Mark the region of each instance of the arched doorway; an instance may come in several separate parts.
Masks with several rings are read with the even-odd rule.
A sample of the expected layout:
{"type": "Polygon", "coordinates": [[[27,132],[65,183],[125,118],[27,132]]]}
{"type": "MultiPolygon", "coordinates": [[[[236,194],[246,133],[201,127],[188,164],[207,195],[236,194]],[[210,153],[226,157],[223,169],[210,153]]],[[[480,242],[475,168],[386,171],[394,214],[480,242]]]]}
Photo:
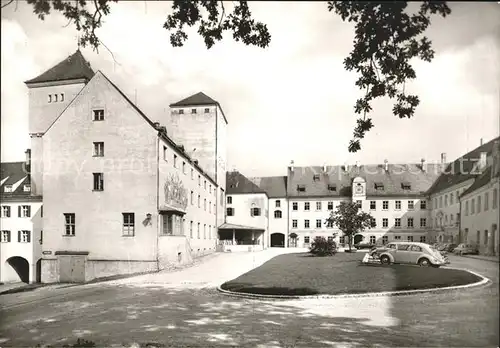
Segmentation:
{"type": "Polygon", "coordinates": [[[272,234],[271,235],[271,247],[284,247],[285,245],[285,235],[282,233],[274,233],[272,234]]]}
{"type": "Polygon", "coordinates": [[[364,236],[360,234],[356,234],[354,237],[354,243],[352,244],[357,244],[363,241],[364,237],[364,236]]]}
{"type": "Polygon", "coordinates": [[[6,260],[5,268],[6,272],[4,280],[7,282],[20,282],[29,283],[29,264],[27,260],[22,257],[16,256],[10,258],[6,260]]]}
{"type": "Polygon", "coordinates": [[[37,283],[41,283],[41,265],[42,259],[39,259],[36,264],[36,281],[37,283]]]}

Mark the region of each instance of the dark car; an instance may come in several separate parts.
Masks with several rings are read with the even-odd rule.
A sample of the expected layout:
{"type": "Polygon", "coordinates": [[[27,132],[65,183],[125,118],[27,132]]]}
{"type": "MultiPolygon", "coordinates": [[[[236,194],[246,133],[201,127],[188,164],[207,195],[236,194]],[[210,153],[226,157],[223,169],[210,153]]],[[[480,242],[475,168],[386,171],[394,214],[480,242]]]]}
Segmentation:
{"type": "Polygon", "coordinates": [[[358,250],[361,249],[371,249],[376,246],[374,245],[376,244],[366,243],[357,243],[359,244],[354,244],[354,245],[358,250]]]}

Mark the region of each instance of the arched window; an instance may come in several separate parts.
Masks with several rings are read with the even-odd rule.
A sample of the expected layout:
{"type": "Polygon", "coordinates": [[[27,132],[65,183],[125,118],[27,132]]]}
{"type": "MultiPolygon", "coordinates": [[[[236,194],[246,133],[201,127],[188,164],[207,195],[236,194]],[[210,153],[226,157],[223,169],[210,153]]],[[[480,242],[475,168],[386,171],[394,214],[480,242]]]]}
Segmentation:
{"type": "Polygon", "coordinates": [[[275,210],[274,213],[274,217],[277,218],[282,218],[282,211],[280,210],[275,210]]]}

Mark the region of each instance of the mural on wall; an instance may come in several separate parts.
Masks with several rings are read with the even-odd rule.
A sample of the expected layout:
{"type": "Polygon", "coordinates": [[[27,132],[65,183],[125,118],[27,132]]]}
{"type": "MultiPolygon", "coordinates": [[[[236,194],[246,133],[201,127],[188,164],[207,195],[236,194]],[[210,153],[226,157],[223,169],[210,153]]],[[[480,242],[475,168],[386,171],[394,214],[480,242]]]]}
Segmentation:
{"type": "Polygon", "coordinates": [[[187,192],[177,174],[171,174],[167,179],[164,186],[165,202],[168,205],[185,210],[187,206],[188,202],[187,192]]]}

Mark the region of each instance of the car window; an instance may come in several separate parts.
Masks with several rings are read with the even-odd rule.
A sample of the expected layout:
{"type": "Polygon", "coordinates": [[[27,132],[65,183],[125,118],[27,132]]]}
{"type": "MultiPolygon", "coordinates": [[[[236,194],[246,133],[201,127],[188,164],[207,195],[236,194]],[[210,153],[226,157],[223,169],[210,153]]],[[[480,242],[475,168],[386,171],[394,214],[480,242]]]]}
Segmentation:
{"type": "Polygon", "coordinates": [[[391,249],[396,249],[396,245],[394,244],[388,244],[388,246],[387,247],[391,249]]]}
{"type": "Polygon", "coordinates": [[[405,244],[401,244],[397,246],[397,250],[406,251],[407,251],[409,247],[410,246],[405,244]]]}
{"type": "Polygon", "coordinates": [[[416,245],[412,245],[410,249],[411,251],[420,252],[422,251],[422,248],[421,247],[416,245]]]}

